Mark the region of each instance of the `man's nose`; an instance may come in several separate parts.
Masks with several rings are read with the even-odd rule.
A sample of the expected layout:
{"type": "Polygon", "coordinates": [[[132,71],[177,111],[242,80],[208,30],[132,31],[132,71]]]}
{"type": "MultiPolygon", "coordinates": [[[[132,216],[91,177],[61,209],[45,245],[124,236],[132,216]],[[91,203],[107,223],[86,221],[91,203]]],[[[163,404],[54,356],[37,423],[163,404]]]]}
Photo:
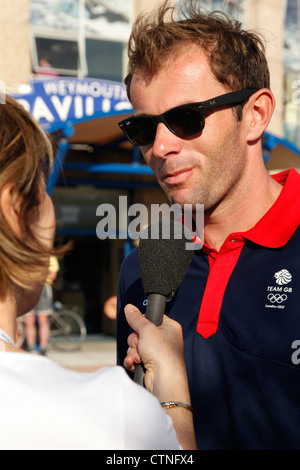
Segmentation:
{"type": "Polygon", "coordinates": [[[159,158],[164,158],[169,155],[173,153],[178,154],[182,148],[183,140],[177,136],[168,129],[165,124],[159,123],[156,130],[156,134],[155,139],[152,146],[152,151],[153,155],[159,158]]]}

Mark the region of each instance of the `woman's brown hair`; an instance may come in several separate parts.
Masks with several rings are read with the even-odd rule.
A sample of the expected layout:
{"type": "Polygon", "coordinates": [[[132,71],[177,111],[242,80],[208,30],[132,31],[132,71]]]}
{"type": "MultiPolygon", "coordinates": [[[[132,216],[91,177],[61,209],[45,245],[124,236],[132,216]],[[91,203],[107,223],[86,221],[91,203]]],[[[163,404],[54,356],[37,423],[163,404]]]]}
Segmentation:
{"type": "Polygon", "coordinates": [[[10,227],[0,210],[0,298],[6,293],[9,283],[13,283],[23,288],[32,288],[37,281],[43,283],[46,265],[51,254],[61,254],[46,248],[42,242],[35,235],[34,224],[38,217],[38,209],[41,199],[45,168],[51,167],[53,156],[51,140],[26,110],[11,97],[5,96],[5,103],[0,105],[0,193],[8,184],[13,186],[14,208],[17,212],[21,227],[22,236],[18,237],[10,227]]]}

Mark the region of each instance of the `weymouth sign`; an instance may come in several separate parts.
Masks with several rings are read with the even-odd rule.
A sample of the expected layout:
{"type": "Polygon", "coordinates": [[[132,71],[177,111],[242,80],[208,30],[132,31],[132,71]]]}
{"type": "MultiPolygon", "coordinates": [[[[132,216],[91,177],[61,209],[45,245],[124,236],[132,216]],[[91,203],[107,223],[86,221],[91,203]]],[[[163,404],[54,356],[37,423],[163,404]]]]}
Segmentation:
{"type": "Polygon", "coordinates": [[[127,98],[126,89],[122,83],[104,80],[90,79],[56,78],[50,78],[52,79],[32,80],[29,85],[21,87],[19,94],[14,94],[14,96],[35,118],[45,128],[50,131],[54,131],[62,127],[67,122],[76,123],[100,117],[105,117],[132,112],[132,108],[130,103],[127,98]]]}

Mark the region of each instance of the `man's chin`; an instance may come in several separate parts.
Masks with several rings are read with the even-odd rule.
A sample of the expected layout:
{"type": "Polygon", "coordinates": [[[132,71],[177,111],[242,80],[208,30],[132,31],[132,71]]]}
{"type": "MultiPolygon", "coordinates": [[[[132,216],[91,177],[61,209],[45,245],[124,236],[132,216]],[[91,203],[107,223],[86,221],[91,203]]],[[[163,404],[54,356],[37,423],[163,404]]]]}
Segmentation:
{"type": "Polygon", "coordinates": [[[184,208],[184,205],[193,203],[192,202],[192,199],[190,194],[188,190],[184,189],[179,189],[176,191],[174,191],[174,193],[168,197],[168,194],[167,196],[169,200],[170,204],[174,204],[178,205],[182,208],[184,208]]]}

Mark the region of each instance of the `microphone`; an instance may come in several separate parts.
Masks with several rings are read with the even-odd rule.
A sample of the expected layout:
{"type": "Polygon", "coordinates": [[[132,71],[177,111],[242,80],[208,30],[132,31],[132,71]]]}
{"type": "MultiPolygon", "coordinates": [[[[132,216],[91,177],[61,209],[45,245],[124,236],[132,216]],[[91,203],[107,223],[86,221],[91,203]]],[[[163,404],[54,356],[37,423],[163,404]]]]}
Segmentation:
{"type": "MultiPolygon", "coordinates": [[[[186,248],[186,244],[191,242],[192,236],[188,237],[188,232],[181,222],[175,221],[162,221],[151,224],[141,235],[138,252],[139,264],[142,284],[146,295],[148,296],[148,302],[145,317],[157,326],[161,325],[165,309],[166,301],[173,296],[183,279],[190,265],[194,251],[186,248]]],[[[134,381],[143,386],[144,374],[144,370],[142,365],[137,365],[134,377],[134,381]]]]}

